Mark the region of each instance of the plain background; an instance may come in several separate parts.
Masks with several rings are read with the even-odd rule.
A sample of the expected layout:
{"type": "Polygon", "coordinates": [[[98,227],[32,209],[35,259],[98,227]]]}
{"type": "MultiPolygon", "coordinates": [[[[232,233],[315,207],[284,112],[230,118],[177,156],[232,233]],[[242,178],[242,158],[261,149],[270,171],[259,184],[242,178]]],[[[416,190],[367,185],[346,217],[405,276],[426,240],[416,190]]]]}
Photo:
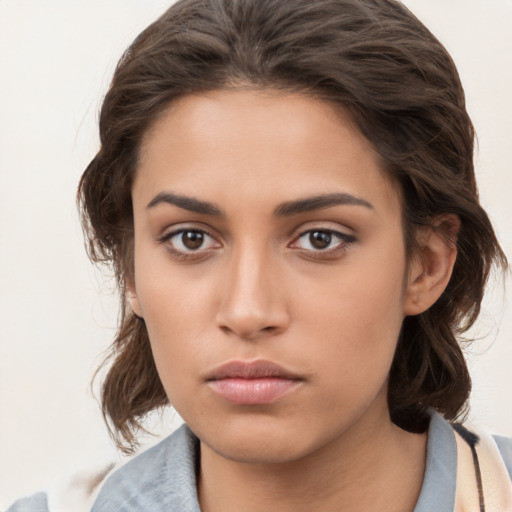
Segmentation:
{"type": "MultiPolygon", "coordinates": [[[[94,270],[86,259],[74,199],[78,178],[97,148],[97,113],[118,57],[136,35],[171,3],[163,0],[0,0],[0,509],[16,497],[56,482],[62,482],[84,469],[95,468],[118,457],[108,437],[89,384],[94,371],[114,333],[116,322],[116,294],[108,275],[94,270]]],[[[512,174],[511,170],[512,66],[512,0],[408,0],[404,2],[437,35],[453,56],[465,85],[469,109],[479,137],[477,168],[483,203],[492,218],[505,251],[512,258],[512,174]]],[[[475,334],[485,338],[473,344],[469,356],[474,382],[472,420],[492,431],[512,435],[512,313],[510,285],[506,293],[497,281],[475,334]]],[[[157,431],[164,433],[173,428],[178,419],[169,415],[157,431]]]]}

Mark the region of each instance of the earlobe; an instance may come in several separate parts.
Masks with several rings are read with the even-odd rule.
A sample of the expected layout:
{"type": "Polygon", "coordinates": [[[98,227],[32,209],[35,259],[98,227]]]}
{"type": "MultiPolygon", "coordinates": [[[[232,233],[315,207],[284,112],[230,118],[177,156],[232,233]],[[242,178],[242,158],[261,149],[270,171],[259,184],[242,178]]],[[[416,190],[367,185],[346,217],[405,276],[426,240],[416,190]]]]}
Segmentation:
{"type": "Polygon", "coordinates": [[[139,301],[135,290],[135,286],[131,284],[128,284],[126,290],[126,297],[127,301],[136,317],[142,319],[143,317],[139,301]]]}
{"type": "Polygon", "coordinates": [[[417,315],[424,312],[436,302],[447,286],[451,277],[457,254],[456,241],[458,232],[460,228],[460,219],[455,214],[445,214],[436,218],[430,226],[423,228],[417,233],[419,246],[418,253],[414,255],[410,264],[408,280],[404,300],[404,316],[417,315]]]}

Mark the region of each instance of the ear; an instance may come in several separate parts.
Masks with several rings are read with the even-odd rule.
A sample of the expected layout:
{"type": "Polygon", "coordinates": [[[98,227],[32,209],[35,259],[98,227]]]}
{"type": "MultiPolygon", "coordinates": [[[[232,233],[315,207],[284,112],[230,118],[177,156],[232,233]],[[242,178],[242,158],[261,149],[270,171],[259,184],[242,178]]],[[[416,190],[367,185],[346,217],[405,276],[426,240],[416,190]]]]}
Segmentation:
{"type": "Polygon", "coordinates": [[[409,264],[409,272],[404,301],[404,316],[417,315],[425,311],[436,302],[446,288],[451,277],[457,254],[456,241],[460,226],[460,220],[458,216],[453,214],[447,214],[436,217],[431,225],[419,229],[417,233],[417,241],[419,248],[409,264]]]}
{"type": "Polygon", "coordinates": [[[126,299],[131,308],[135,315],[137,317],[142,319],[143,317],[140,305],[136,291],[134,283],[130,281],[126,286],[126,299]]]}

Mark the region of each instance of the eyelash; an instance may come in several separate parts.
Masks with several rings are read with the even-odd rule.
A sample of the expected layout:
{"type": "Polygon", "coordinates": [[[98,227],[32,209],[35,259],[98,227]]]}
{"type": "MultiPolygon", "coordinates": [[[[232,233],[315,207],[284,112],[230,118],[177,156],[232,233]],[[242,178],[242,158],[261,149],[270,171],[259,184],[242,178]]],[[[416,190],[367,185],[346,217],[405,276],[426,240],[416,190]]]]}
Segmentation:
{"type": "Polygon", "coordinates": [[[320,249],[316,250],[312,249],[305,249],[297,248],[307,254],[312,258],[321,259],[325,259],[334,258],[338,256],[348,248],[352,244],[356,241],[356,237],[328,228],[312,228],[304,231],[299,234],[290,245],[291,247],[308,234],[310,238],[315,233],[329,236],[331,239],[330,241],[338,239],[338,243],[332,248],[320,249]]]}
{"type": "MultiPolygon", "coordinates": [[[[356,237],[328,228],[312,228],[303,231],[298,234],[288,246],[293,248],[295,247],[304,254],[308,255],[311,259],[328,259],[337,257],[356,241],[356,237]],[[307,235],[311,236],[314,232],[331,237],[331,241],[337,239],[338,242],[334,248],[320,249],[306,249],[294,246],[297,242],[307,235]]],[[[184,261],[193,259],[200,260],[207,257],[215,247],[204,248],[200,247],[196,250],[192,250],[186,251],[178,249],[170,242],[173,238],[186,233],[193,233],[208,237],[215,241],[215,238],[206,230],[192,227],[177,229],[163,235],[158,242],[164,245],[174,258],[184,261]]]]}
{"type": "Polygon", "coordinates": [[[189,260],[193,258],[198,259],[207,256],[209,249],[202,249],[200,248],[196,251],[191,250],[189,252],[177,249],[170,242],[173,238],[186,233],[193,233],[205,236],[205,235],[213,240],[215,240],[213,236],[204,229],[194,228],[181,228],[165,234],[158,240],[159,243],[164,244],[173,257],[180,260],[189,260]]]}

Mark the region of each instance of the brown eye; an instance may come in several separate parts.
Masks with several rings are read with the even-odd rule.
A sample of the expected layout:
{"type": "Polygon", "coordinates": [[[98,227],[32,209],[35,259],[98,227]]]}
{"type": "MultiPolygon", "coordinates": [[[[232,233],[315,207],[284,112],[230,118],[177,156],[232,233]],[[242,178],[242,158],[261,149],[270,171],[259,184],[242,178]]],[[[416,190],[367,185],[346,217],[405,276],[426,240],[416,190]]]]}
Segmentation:
{"type": "Polygon", "coordinates": [[[342,249],[349,245],[355,241],[355,237],[338,231],[327,229],[312,229],[304,232],[295,240],[291,246],[300,249],[309,251],[313,253],[331,253],[338,249],[342,249]]]}
{"type": "Polygon", "coordinates": [[[309,235],[309,241],[312,247],[319,250],[326,249],[331,244],[332,238],[331,234],[327,232],[323,231],[312,231],[309,235]]]}
{"type": "Polygon", "coordinates": [[[210,249],[218,248],[220,246],[213,237],[203,230],[195,229],[180,229],[167,234],[161,238],[160,242],[165,244],[176,253],[201,253],[210,249]]]}
{"type": "Polygon", "coordinates": [[[182,242],[183,246],[191,250],[195,250],[200,248],[204,242],[204,233],[196,231],[186,231],[181,234],[182,242]]]}

